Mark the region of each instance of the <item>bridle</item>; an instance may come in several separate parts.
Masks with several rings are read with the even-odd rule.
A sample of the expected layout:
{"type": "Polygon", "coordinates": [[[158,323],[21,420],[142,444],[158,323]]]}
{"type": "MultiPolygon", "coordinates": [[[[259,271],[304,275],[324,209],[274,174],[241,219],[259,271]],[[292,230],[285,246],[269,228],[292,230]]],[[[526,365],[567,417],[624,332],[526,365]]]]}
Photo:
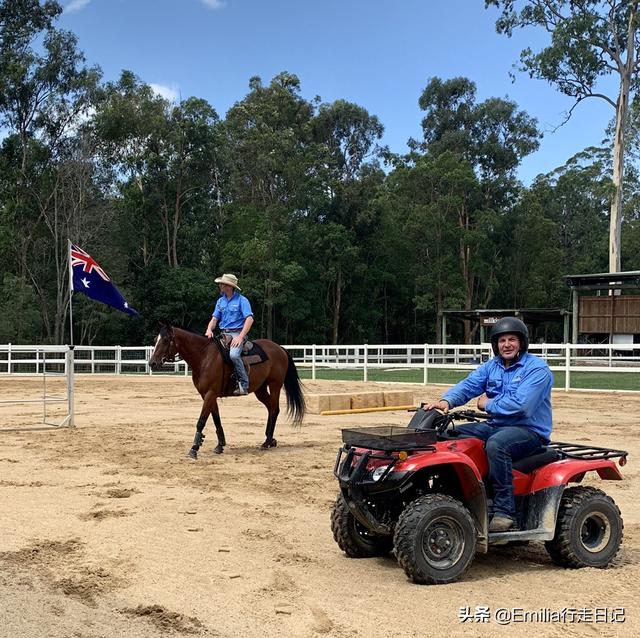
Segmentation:
{"type": "Polygon", "coordinates": [[[183,360],[178,351],[175,341],[175,336],[172,332],[171,334],[166,336],[162,336],[161,339],[164,343],[169,338],[169,344],[166,351],[168,353],[160,358],[160,365],[164,365],[166,363],[175,363],[183,360]]]}

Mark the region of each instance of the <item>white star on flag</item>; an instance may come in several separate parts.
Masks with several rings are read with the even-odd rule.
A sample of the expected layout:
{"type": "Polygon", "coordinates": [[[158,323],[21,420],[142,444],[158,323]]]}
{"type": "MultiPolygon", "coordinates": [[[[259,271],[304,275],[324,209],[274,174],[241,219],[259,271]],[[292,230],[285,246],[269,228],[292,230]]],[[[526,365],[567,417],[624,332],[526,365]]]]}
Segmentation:
{"type": "Polygon", "coordinates": [[[81,281],[86,288],[89,288],[89,284],[90,282],[85,278],[84,277],[81,281]]]}

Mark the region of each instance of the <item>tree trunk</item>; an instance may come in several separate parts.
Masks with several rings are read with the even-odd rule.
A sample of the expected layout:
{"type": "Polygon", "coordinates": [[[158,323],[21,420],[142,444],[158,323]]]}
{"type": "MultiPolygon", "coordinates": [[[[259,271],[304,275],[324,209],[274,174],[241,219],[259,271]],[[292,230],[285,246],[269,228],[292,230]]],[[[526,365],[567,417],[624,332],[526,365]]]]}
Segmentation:
{"type": "Polygon", "coordinates": [[[629,98],[631,79],[635,65],[635,24],[638,2],[634,1],[631,6],[629,20],[627,46],[627,60],[621,71],[620,91],[617,102],[616,123],[613,157],[613,177],[614,193],[611,204],[609,246],[610,250],[609,261],[609,272],[617,272],[621,271],[621,258],[620,254],[623,190],[624,155],[626,130],[626,123],[629,106],[629,98]]]}
{"type": "Polygon", "coordinates": [[[341,267],[338,270],[335,288],[334,310],[333,317],[332,340],[333,345],[338,345],[339,324],[341,300],[342,278],[341,267]]]}

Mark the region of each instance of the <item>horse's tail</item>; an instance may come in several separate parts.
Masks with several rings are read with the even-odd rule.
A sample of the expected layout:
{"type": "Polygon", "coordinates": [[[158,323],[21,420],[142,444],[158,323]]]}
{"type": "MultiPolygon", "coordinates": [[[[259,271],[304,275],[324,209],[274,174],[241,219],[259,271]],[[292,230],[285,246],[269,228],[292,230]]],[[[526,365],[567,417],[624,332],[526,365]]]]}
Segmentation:
{"type": "Polygon", "coordinates": [[[289,352],[285,350],[288,358],[288,365],[285,376],[284,385],[286,393],[287,413],[289,416],[293,416],[293,424],[297,426],[301,425],[306,410],[306,406],[299,375],[294,361],[289,352]]]}

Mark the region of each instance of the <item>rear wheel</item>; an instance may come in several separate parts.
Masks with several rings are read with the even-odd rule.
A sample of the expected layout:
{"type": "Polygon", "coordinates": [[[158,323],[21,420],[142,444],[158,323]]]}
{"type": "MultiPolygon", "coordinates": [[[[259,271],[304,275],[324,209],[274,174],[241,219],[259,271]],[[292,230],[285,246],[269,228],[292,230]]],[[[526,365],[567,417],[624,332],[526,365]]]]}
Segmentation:
{"type": "Polygon", "coordinates": [[[388,555],[393,546],[391,536],[381,536],[372,533],[353,516],[342,494],[339,494],[333,506],[331,517],[331,527],[334,539],[345,554],[351,558],[362,558],[388,555]]]}
{"type": "Polygon", "coordinates": [[[399,563],[409,578],[414,582],[422,584],[441,584],[453,582],[461,577],[470,565],[475,555],[476,547],[476,528],[470,513],[462,503],[450,496],[439,494],[430,494],[421,497],[409,504],[402,513],[395,528],[394,541],[396,555],[399,563]]]}
{"type": "Polygon", "coordinates": [[[554,563],[569,568],[591,567],[602,568],[607,567],[614,558],[619,550],[623,535],[623,523],[620,512],[613,499],[600,490],[592,487],[580,486],[566,489],[561,500],[556,525],[556,533],[554,539],[545,543],[546,548],[554,563]]]}

